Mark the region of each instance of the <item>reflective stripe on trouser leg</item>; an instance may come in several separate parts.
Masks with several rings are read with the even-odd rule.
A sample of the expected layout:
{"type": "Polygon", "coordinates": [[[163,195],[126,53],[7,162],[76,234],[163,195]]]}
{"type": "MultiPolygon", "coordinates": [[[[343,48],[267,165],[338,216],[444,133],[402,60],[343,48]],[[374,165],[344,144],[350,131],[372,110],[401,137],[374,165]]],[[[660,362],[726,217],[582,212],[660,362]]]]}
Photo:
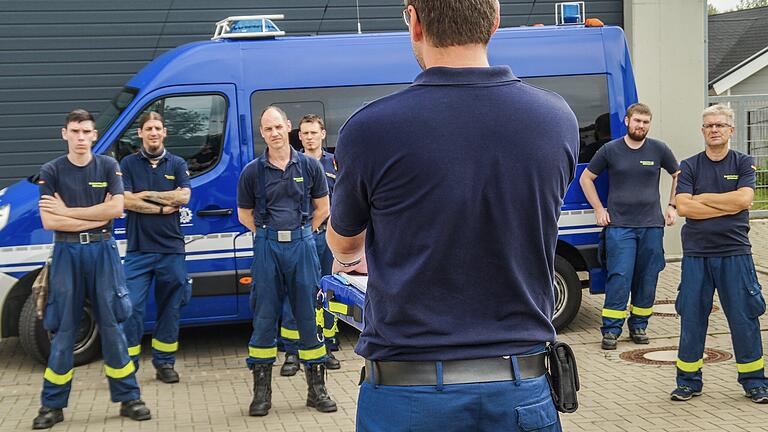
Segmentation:
{"type": "Polygon", "coordinates": [[[736,362],[739,382],[746,391],[758,387],[768,387],[768,380],[765,376],[761,334],[759,318],[765,311],[765,303],[757,277],[753,260],[751,255],[738,255],[712,259],[712,271],[714,275],[721,305],[729,323],[736,362]]]}
{"type": "Polygon", "coordinates": [[[181,304],[185,293],[187,278],[185,255],[176,253],[158,254],[155,264],[155,297],[157,308],[157,321],[153,335],[152,345],[153,349],[153,364],[156,368],[163,364],[175,365],[175,354],[178,349],[178,341],[181,304]]]}
{"type": "Polygon", "coordinates": [[[605,243],[607,263],[607,274],[605,298],[603,309],[601,333],[609,333],[609,332],[620,336],[626,315],[626,309],[629,298],[634,269],[636,253],[636,233],[632,228],[612,227],[607,227],[605,231],[605,243]]]}
{"type": "Polygon", "coordinates": [[[299,334],[288,296],[286,294],[283,300],[281,310],[281,325],[279,335],[279,340],[278,345],[282,345],[284,352],[292,354],[298,354],[299,334]]]}
{"type": "Polygon", "coordinates": [[[703,385],[701,368],[708,323],[708,318],[712,308],[714,285],[707,263],[708,258],[683,256],[682,271],[679,289],[676,302],[676,309],[680,317],[680,323],[681,327],[676,374],[677,385],[688,387],[696,391],[701,391],[703,385]]]}
{"type": "Polygon", "coordinates": [[[249,302],[253,315],[252,325],[253,329],[249,343],[249,355],[246,360],[248,367],[252,368],[254,364],[269,363],[274,363],[277,353],[276,342],[278,321],[280,316],[282,304],[282,283],[277,258],[267,238],[255,236],[253,242],[254,259],[251,268],[252,284],[249,302]]]}
{"type": "Polygon", "coordinates": [[[659,273],[665,266],[663,246],[663,227],[650,227],[648,228],[634,228],[637,235],[637,248],[634,271],[631,287],[631,302],[634,306],[630,310],[630,316],[627,323],[630,330],[637,329],[647,329],[648,321],[652,313],[659,273]]]}

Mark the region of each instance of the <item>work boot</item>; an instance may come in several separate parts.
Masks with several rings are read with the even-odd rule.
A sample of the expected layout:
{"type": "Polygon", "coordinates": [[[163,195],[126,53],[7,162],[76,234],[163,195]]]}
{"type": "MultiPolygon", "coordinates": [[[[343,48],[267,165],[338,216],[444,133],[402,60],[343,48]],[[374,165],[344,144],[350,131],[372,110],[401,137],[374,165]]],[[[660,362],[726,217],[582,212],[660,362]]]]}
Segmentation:
{"type": "Polygon", "coordinates": [[[272,363],[265,364],[255,364],[252,370],[254,382],[253,387],[253,399],[249,407],[249,416],[266,416],[271,406],[271,383],[272,363]]]}
{"type": "Polygon", "coordinates": [[[307,406],[316,408],[319,412],[333,412],[337,411],[336,403],[332,400],[328,394],[325,384],[325,376],[326,368],[324,363],[305,365],[306,380],[308,385],[307,406]]]}
{"type": "Polygon", "coordinates": [[[636,344],[649,344],[649,338],[646,333],[645,329],[638,328],[636,329],[631,329],[630,334],[632,341],[636,344]]]}
{"type": "Polygon", "coordinates": [[[149,409],[148,409],[143,401],[139,399],[129,401],[121,403],[120,412],[120,416],[128,417],[133,420],[142,421],[151,419],[151,414],[149,409]]]}
{"type": "Polygon", "coordinates": [[[280,376],[293,376],[297,373],[300,368],[298,354],[286,353],[285,360],[280,370],[280,376]]]}
{"type": "Polygon", "coordinates": [[[173,383],[178,383],[180,379],[178,373],[174,370],[174,366],[170,364],[160,364],[156,369],[156,378],[164,383],[168,384],[173,383]]]}
{"type": "Polygon", "coordinates": [[[746,397],[750,398],[752,402],[763,404],[768,404],[768,387],[759,387],[757,388],[753,388],[747,391],[745,395],[746,397]]]}
{"type": "Polygon", "coordinates": [[[609,332],[604,334],[602,339],[601,348],[604,350],[615,350],[617,346],[617,340],[618,336],[615,334],[609,332]]]}
{"type": "Polygon", "coordinates": [[[701,390],[695,390],[689,387],[685,386],[679,386],[671,392],[670,397],[671,401],[687,401],[702,394],[701,390]]]}
{"type": "Polygon", "coordinates": [[[38,414],[33,421],[33,429],[47,429],[64,420],[63,413],[62,409],[44,407],[44,406],[39,409],[38,414]]]}
{"type": "Polygon", "coordinates": [[[336,370],[340,369],[340,361],[336,358],[335,357],[332,352],[329,351],[327,355],[327,360],[326,358],[325,365],[326,369],[331,370],[336,370]]]}

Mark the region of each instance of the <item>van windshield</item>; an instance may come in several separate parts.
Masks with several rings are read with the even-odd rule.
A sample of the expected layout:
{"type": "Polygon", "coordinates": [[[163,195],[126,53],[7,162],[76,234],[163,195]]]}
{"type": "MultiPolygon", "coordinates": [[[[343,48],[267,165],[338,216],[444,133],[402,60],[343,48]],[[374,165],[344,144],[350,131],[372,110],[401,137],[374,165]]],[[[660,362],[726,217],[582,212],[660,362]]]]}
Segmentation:
{"type": "Polygon", "coordinates": [[[105,110],[100,113],[96,119],[96,128],[100,135],[103,135],[108,129],[118,118],[135,97],[138,92],[138,89],[126,87],[115,96],[105,110]]]}

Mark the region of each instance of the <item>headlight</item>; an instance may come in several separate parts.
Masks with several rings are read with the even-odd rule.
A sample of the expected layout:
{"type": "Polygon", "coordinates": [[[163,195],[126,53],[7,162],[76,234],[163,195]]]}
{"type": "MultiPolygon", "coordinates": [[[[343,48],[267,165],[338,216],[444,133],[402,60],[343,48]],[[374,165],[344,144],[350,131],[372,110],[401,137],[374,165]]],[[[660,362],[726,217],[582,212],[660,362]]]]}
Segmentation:
{"type": "Polygon", "coordinates": [[[11,207],[10,203],[0,207],[0,230],[2,230],[7,224],[9,219],[11,207]]]}

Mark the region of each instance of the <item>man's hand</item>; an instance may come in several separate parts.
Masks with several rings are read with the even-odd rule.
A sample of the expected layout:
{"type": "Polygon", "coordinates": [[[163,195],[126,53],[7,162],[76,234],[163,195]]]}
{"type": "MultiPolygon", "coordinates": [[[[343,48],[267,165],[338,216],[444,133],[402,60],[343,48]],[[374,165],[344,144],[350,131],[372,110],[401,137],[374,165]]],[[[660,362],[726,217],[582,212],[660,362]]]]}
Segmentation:
{"type": "Polygon", "coordinates": [[[609,214],[607,210],[608,209],[602,208],[600,209],[595,210],[596,222],[597,226],[607,226],[611,223],[609,214]]]}
{"type": "Polygon", "coordinates": [[[667,208],[665,216],[665,221],[667,226],[671,226],[675,224],[677,217],[677,213],[676,209],[671,206],[667,206],[667,208]]]}
{"type": "Polygon", "coordinates": [[[69,209],[61,198],[58,193],[55,193],[54,196],[46,195],[41,196],[39,203],[40,211],[44,211],[53,214],[61,216],[68,216],[67,212],[69,209]]]}
{"type": "Polygon", "coordinates": [[[340,264],[335,258],[332,266],[332,274],[339,273],[358,273],[366,275],[368,274],[367,263],[365,255],[363,255],[360,263],[354,266],[350,267],[345,267],[340,264]]]}

